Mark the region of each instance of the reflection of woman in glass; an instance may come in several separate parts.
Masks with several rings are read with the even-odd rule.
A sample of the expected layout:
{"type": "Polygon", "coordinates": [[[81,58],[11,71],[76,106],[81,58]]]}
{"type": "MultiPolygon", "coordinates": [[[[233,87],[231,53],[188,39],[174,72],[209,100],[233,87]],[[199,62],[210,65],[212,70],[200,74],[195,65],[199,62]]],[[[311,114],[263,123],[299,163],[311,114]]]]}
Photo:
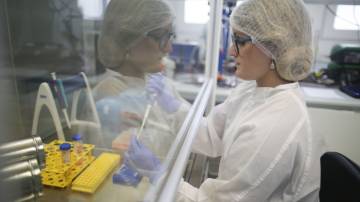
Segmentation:
{"type": "Polygon", "coordinates": [[[129,88],[144,87],[144,77],[146,73],[154,73],[162,71],[161,59],[172,50],[170,40],[173,34],[172,26],[173,16],[168,6],[160,0],[112,0],[108,6],[105,14],[100,36],[98,43],[99,54],[99,58],[102,64],[107,68],[105,73],[106,77],[95,87],[95,98],[96,100],[109,96],[118,95],[120,92],[129,88]]]}
{"type": "MultiPolygon", "coordinates": [[[[94,87],[94,95],[103,128],[112,134],[104,134],[105,145],[109,146],[112,143],[115,148],[119,145],[118,139],[122,148],[124,141],[126,146],[129,133],[118,135],[131,127],[139,129],[144,113],[145,109],[149,101],[149,96],[145,92],[145,79],[148,74],[161,72],[163,68],[161,61],[164,56],[171,51],[171,39],[173,35],[172,24],[174,17],[168,5],[160,0],[112,0],[109,4],[106,11],[98,43],[99,57],[100,61],[106,68],[105,74],[101,77],[101,81],[94,87]]],[[[177,118],[168,113],[161,108],[155,103],[150,113],[144,133],[143,142],[157,154],[161,156],[165,155],[175,135],[180,123],[173,121],[177,118]],[[158,134],[151,136],[146,136],[146,131],[152,130],[152,134],[158,134]]],[[[180,98],[173,88],[168,86],[167,89],[173,96],[180,98]]],[[[179,107],[180,103],[176,102],[173,107],[179,107]]],[[[160,101],[158,95],[155,100],[160,101]]],[[[164,83],[168,83],[165,79],[164,83]]]]}

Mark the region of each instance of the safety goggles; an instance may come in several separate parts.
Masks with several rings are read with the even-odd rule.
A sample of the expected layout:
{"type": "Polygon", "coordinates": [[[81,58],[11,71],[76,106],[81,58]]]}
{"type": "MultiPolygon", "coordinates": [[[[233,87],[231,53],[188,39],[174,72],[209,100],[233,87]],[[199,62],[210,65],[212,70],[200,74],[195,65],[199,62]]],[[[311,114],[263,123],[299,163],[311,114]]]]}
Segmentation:
{"type": "Polygon", "coordinates": [[[241,47],[245,45],[245,44],[249,42],[253,42],[253,41],[252,37],[248,36],[238,36],[235,34],[231,34],[232,42],[235,46],[236,55],[239,55],[239,51],[241,47]]]}
{"type": "Polygon", "coordinates": [[[159,48],[162,50],[164,50],[168,42],[174,38],[175,37],[175,33],[171,31],[162,29],[157,29],[152,31],[151,31],[146,34],[146,35],[154,40],[159,44],[159,48]]]}

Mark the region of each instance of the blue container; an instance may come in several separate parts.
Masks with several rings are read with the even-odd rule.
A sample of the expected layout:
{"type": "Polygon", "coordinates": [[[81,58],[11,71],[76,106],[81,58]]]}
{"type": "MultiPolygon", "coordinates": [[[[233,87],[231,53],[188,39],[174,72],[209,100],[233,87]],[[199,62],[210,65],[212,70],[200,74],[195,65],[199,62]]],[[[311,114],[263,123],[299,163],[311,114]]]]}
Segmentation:
{"type": "Polygon", "coordinates": [[[119,169],[113,176],[113,182],[114,184],[118,184],[136,187],[139,183],[141,181],[142,177],[139,173],[135,171],[125,164],[123,164],[119,169]]]}

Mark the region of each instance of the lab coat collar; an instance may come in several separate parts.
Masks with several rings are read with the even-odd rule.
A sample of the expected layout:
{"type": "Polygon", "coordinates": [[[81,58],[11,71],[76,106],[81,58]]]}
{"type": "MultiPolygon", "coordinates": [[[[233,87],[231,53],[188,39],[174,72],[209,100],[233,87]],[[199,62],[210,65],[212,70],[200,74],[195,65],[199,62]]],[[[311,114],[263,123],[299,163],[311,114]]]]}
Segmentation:
{"type": "Polygon", "coordinates": [[[266,99],[276,94],[284,91],[291,90],[299,89],[299,85],[298,82],[293,82],[295,83],[291,83],[279,85],[275,87],[256,87],[252,95],[252,97],[253,101],[258,102],[265,102],[266,99]]]}
{"type": "Polygon", "coordinates": [[[275,87],[256,87],[256,90],[262,90],[260,91],[267,90],[276,90],[274,89],[281,90],[294,89],[299,88],[299,83],[297,82],[292,82],[294,83],[290,83],[279,85],[275,87]]]}

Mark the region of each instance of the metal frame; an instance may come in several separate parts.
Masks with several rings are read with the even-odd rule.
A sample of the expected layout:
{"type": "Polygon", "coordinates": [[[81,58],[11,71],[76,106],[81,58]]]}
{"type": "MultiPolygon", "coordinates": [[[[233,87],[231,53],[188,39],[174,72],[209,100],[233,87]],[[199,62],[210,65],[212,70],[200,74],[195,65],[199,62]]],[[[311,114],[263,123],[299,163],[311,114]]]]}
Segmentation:
{"type": "Polygon", "coordinates": [[[203,93],[199,100],[200,100],[199,106],[196,107],[197,109],[191,121],[192,121],[191,125],[189,129],[183,144],[175,161],[172,167],[171,172],[167,178],[166,182],[163,187],[161,193],[156,201],[164,202],[173,201],[176,195],[178,186],[183,174],[189,155],[190,155],[192,143],[197,133],[199,127],[208,102],[208,97],[209,99],[211,94],[212,88],[213,80],[210,80],[207,84],[203,93]]]}
{"type": "MultiPolygon", "coordinates": [[[[173,169],[176,162],[176,159],[171,158],[178,155],[176,154],[179,154],[182,147],[178,145],[183,145],[184,139],[186,139],[189,129],[193,120],[193,118],[197,112],[198,106],[199,106],[201,101],[204,96],[204,93],[207,88],[209,82],[207,79],[203,85],[200,90],[198,95],[197,96],[184,121],[176,137],[171,146],[166,158],[165,162],[163,163],[167,170],[171,172],[172,173],[165,173],[163,177],[153,186],[151,187],[146,196],[144,201],[158,201],[156,197],[162,194],[164,189],[166,185],[169,178],[166,177],[168,177],[173,173],[174,173],[172,169],[173,169]]],[[[187,163],[184,163],[184,167],[185,165],[187,163]]]]}
{"type": "Polygon", "coordinates": [[[145,198],[145,201],[158,201],[165,202],[174,201],[179,183],[181,179],[190,154],[193,141],[196,136],[204,114],[210,111],[215,104],[215,99],[216,81],[219,57],[221,30],[221,18],[222,14],[223,0],[209,0],[210,8],[210,17],[208,25],[208,31],[205,74],[206,80],[202,87],[181,128],[168,154],[168,162],[164,162],[168,169],[168,172],[160,179],[158,183],[150,189],[145,198]],[[170,158],[175,156],[175,159],[170,158]]]}
{"type": "MultiPolygon", "coordinates": [[[[205,74],[206,78],[213,79],[215,81],[217,80],[219,56],[220,46],[220,42],[222,27],[222,18],[223,0],[209,0],[210,6],[210,13],[209,11],[210,16],[208,24],[208,36],[207,41],[206,64],[206,69],[205,74]]],[[[206,111],[208,113],[212,108],[215,104],[216,88],[216,82],[214,82],[213,85],[213,92],[209,101],[209,106],[206,111]]]]}

